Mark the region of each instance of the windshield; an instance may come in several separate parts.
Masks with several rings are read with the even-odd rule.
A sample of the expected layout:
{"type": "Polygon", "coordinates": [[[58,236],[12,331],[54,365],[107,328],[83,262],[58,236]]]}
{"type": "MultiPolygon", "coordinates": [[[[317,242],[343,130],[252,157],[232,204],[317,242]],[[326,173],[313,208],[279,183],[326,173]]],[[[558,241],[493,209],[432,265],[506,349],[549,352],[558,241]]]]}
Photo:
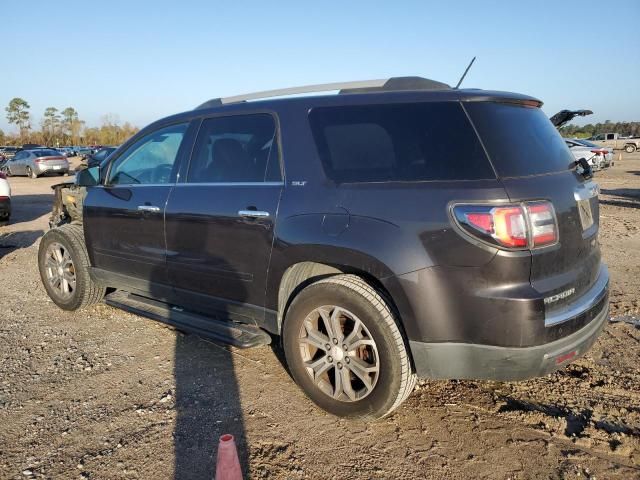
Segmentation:
{"type": "Polygon", "coordinates": [[[573,167],[575,161],[564,140],[550,121],[540,109],[516,104],[488,102],[467,103],[465,105],[497,172],[500,177],[518,177],[551,173],[565,171],[573,167]]]}

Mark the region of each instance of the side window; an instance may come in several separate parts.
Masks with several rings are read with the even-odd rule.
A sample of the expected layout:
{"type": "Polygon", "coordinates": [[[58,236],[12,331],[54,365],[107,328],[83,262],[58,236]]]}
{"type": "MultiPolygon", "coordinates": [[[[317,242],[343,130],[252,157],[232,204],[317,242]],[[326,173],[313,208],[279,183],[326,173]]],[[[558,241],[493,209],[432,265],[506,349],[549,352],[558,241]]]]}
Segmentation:
{"type": "Polygon", "coordinates": [[[311,110],[309,117],[315,141],[327,176],[338,183],[365,182],[474,180],[496,178],[489,162],[475,133],[460,104],[452,102],[328,107],[319,107],[311,110]]]}
{"type": "Polygon", "coordinates": [[[253,114],[211,118],[203,121],[195,145],[187,177],[187,183],[226,183],[280,181],[281,177],[275,122],[270,114],[253,114]]]}
{"type": "Polygon", "coordinates": [[[607,134],[607,140],[614,140],[614,134],[607,134]]]}
{"type": "Polygon", "coordinates": [[[174,165],[181,142],[188,127],[188,123],[184,123],[166,127],[148,134],[136,142],[114,161],[111,167],[107,184],[165,184],[171,181],[174,165]]]}

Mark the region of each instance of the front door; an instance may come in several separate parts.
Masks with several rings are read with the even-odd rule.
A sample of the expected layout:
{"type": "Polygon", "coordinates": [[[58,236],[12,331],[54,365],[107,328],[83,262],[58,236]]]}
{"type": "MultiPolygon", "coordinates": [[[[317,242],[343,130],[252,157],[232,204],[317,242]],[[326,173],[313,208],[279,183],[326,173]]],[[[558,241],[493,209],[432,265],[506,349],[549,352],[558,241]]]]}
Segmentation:
{"type": "Polygon", "coordinates": [[[253,114],[211,118],[203,120],[194,148],[186,178],[177,183],[169,198],[166,211],[167,261],[169,277],[183,305],[206,313],[221,313],[225,316],[252,323],[263,320],[266,281],[279,199],[283,188],[274,118],[268,114],[253,114]]]}
{"type": "Polygon", "coordinates": [[[186,150],[183,140],[189,123],[181,123],[160,128],[140,138],[110,163],[104,185],[89,188],[84,203],[84,229],[91,262],[98,276],[102,275],[115,280],[118,284],[131,289],[147,292],[161,299],[166,297],[167,276],[166,267],[166,247],[164,233],[164,212],[168,196],[175,183],[180,160],[186,150]]]}
{"type": "Polygon", "coordinates": [[[25,164],[25,159],[28,157],[28,153],[25,151],[19,151],[13,158],[9,160],[8,165],[9,170],[12,175],[26,175],[25,164]]]}

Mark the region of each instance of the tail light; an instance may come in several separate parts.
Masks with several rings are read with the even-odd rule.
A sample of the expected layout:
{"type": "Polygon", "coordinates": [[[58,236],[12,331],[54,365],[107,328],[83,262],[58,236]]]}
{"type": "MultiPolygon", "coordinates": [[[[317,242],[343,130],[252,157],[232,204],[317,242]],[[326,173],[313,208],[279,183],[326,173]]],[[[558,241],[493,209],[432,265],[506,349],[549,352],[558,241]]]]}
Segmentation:
{"type": "Polygon", "coordinates": [[[42,158],[37,158],[33,161],[38,164],[44,161],[44,159],[42,158]]]}
{"type": "Polygon", "coordinates": [[[530,203],[526,204],[526,209],[529,219],[529,224],[531,228],[530,236],[533,248],[549,245],[555,243],[558,239],[557,225],[555,213],[551,202],[542,202],[530,203]]]}
{"type": "Polygon", "coordinates": [[[0,173],[0,179],[5,179],[7,178],[5,173],[1,172],[0,173]]]}
{"type": "Polygon", "coordinates": [[[499,206],[481,205],[458,205],[453,208],[454,217],[459,226],[467,233],[486,242],[509,249],[541,248],[558,242],[558,230],[555,212],[551,203],[547,201],[538,201],[514,205],[499,206]]]}

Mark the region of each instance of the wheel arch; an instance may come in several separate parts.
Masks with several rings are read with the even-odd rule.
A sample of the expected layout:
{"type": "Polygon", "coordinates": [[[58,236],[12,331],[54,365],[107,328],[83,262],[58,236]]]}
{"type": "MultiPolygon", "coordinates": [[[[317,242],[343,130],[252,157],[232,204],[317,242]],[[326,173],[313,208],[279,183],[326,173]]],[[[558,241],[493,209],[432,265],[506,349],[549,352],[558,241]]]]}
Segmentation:
{"type": "Polygon", "coordinates": [[[393,292],[387,287],[395,285],[394,281],[389,284],[369,271],[357,265],[313,260],[302,260],[291,264],[286,268],[279,281],[277,304],[278,333],[281,333],[288,308],[297,295],[306,287],[324,278],[345,274],[351,274],[360,277],[372,287],[385,301],[396,318],[407,347],[412,364],[413,362],[404,323],[412,314],[401,306],[408,304],[403,298],[398,298],[396,303],[396,297],[403,297],[404,293],[400,290],[394,288],[393,292]]]}

